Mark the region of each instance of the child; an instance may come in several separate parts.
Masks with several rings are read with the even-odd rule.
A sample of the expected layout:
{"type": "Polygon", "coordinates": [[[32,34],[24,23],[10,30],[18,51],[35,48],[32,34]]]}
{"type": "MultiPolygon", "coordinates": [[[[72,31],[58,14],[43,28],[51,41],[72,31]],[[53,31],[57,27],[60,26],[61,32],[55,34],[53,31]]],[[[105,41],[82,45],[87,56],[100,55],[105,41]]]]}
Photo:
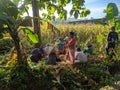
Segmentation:
{"type": "Polygon", "coordinates": [[[77,51],[75,53],[75,60],[79,62],[87,62],[87,57],[83,52],[83,50],[82,52],[80,48],[77,48],[77,51]]]}
{"type": "Polygon", "coordinates": [[[56,42],[57,44],[57,50],[58,54],[65,54],[65,48],[64,44],[62,40],[62,38],[57,38],[56,42]]]}
{"type": "Polygon", "coordinates": [[[86,54],[91,55],[93,54],[93,47],[91,42],[88,42],[86,45],[86,47],[83,52],[86,54]]]}

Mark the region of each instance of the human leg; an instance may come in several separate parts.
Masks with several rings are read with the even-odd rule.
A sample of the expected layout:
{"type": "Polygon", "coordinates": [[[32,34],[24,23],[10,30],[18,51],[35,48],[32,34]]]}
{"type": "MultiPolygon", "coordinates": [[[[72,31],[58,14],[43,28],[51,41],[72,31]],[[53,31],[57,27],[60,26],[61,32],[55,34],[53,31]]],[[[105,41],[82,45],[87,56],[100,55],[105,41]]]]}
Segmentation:
{"type": "Polygon", "coordinates": [[[69,55],[71,64],[74,64],[75,58],[75,49],[69,49],[69,55]]]}

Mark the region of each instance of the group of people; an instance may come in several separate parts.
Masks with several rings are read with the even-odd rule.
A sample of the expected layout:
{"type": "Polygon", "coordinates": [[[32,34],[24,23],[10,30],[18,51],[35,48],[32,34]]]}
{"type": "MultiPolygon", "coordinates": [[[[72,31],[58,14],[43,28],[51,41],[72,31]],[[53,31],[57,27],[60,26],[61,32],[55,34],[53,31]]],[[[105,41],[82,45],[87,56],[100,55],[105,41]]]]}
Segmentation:
{"type": "Polygon", "coordinates": [[[82,51],[79,47],[75,47],[77,46],[76,43],[77,42],[75,37],[75,33],[74,32],[70,32],[68,37],[65,37],[62,41],[62,38],[59,38],[55,40],[57,43],[56,47],[55,45],[54,47],[49,44],[48,44],[43,48],[41,45],[40,47],[38,46],[35,48],[34,49],[32,52],[32,53],[31,57],[30,57],[33,62],[37,62],[43,58],[45,57],[47,58],[46,63],[46,64],[55,65],[57,61],[58,62],[63,61],[67,62],[71,64],[73,64],[76,62],[74,61],[81,62],[87,62],[87,57],[86,55],[87,53],[92,54],[92,45],[91,43],[87,43],[87,47],[82,51]],[[61,57],[62,55],[62,59],[61,57]]]}
{"type": "MultiPolygon", "coordinates": [[[[69,36],[64,38],[64,40],[61,39],[63,38],[56,39],[57,45],[55,46],[54,47],[49,44],[48,44],[43,48],[42,46],[35,48],[32,52],[31,60],[35,62],[39,62],[37,61],[40,60],[45,57],[47,58],[46,63],[47,64],[51,65],[55,65],[58,62],[63,61],[71,63],[69,64],[74,64],[76,62],[87,62],[88,58],[87,60],[87,55],[93,54],[93,47],[91,42],[89,42],[86,44],[86,48],[83,50],[81,50],[79,46],[78,48],[76,44],[77,41],[75,37],[75,33],[73,32],[69,32],[69,36]],[[61,55],[62,57],[62,58],[60,57],[61,55]]],[[[115,27],[111,27],[111,30],[109,34],[108,35],[107,42],[108,40],[107,46],[105,50],[106,50],[106,54],[109,55],[109,50],[110,48],[114,49],[117,41],[118,41],[118,35],[115,31],[115,27]]]]}

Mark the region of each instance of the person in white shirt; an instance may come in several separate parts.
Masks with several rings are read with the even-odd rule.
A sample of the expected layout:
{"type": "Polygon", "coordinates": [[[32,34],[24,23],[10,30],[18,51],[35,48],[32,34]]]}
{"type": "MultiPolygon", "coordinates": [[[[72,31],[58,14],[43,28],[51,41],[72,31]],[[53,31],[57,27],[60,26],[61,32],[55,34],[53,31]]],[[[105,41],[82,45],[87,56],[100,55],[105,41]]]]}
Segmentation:
{"type": "Polygon", "coordinates": [[[75,53],[75,62],[87,62],[88,61],[87,57],[83,52],[83,50],[82,52],[80,48],[77,48],[77,51],[75,53]]]}
{"type": "Polygon", "coordinates": [[[47,57],[50,53],[52,49],[51,45],[50,44],[46,44],[46,47],[44,49],[45,54],[47,57]]]}

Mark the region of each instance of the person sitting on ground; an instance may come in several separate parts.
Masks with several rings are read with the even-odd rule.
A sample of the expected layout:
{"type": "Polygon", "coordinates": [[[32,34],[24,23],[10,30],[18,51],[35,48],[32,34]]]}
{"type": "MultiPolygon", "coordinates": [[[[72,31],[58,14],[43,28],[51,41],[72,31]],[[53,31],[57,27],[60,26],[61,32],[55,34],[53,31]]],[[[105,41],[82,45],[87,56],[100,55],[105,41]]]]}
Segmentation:
{"type": "Polygon", "coordinates": [[[46,44],[45,49],[44,47],[45,56],[47,56],[47,58],[50,53],[52,49],[52,46],[50,44],[46,44]]]}
{"type": "Polygon", "coordinates": [[[64,43],[63,41],[64,45],[64,52],[65,50],[64,54],[58,55],[58,57],[62,60],[60,61],[64,61],[67,62],[68,52],[67,46],[69,39],[69,37],[67,35],[64,39],[64,43]]]}
{"type": "Polygon", "coordinates": [[[115,32],[115,27],[113,26],[112,25],[111,30],[108,35],[107,40],[106,53],[108,56],[109,54],[109,49],[112,48],[110,49],[115,49],[116,44],[118,41],[118,34],[119,33],[115,32]]]}
{"type": "Polygon", "coordinates": [[[50,53],[46,62],[47,65],[55,65],[57,64],[55,63],[60,61],[60,58],[59,60],[56,54],[56,50],[53,48],[50,53]]]}
{"type": "Polygon", "coordinates": [[[59,55],[61,54],[65,54],[65,48],[64,44],[62,40],[62,38],[59,38],[56,40],[57,44],[57,51],[59,55]]]}
{"type": "Polygon", "coordinates": [[[31,55],[32,54],[30,58],[32,62],[38,62],[40,59],[41,61],[41,59],[44,55],[44,51],[42,46],[38,47],[40,46],[35,46],[34,50],[33,48],[31,55]]]}
{"type": "Polygon", "coordinates": [[[87,57],[83,52],[83,50],[82,52],[80,48],[77,48],[77,51],[75,53],[75,62],[87,62],[88,60],[87,61],[87,57]]]}
{"type": "Polygon", "coordinates": [[[88,55],[92,55],[93,53],[93,46],[91,42],[88,42],[86,45],[86,47],[83,51],[84,53],[88,55]]]}

